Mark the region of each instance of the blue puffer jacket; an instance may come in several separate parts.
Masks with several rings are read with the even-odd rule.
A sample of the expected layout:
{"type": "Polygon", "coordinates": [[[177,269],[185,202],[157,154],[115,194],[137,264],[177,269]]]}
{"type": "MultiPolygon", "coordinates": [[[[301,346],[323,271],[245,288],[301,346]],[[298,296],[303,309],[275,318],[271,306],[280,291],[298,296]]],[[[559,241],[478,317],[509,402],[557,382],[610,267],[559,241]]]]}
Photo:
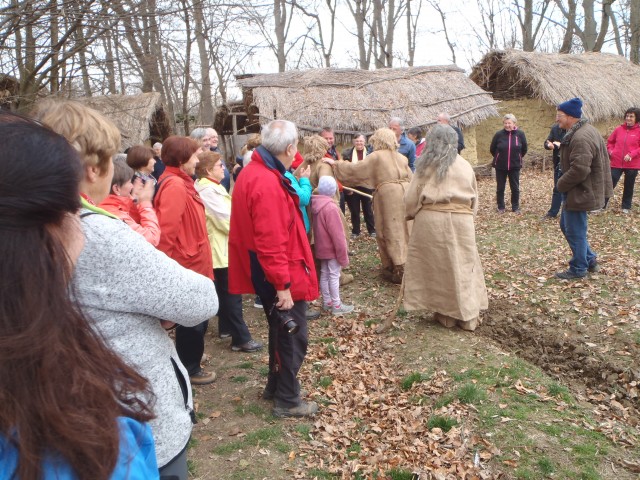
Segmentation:
{"type": "Polygon", "coordinates": [[[490,146],[490,152],[494,156],[492,166],[498,170],[503,170],[507,171],[521,169],[523,164],[523,158],[527,151],[527,143],[525,135],[523,131],[517,129],[510,131],[504,130],[497,131],[494,136],[490,146]]]}

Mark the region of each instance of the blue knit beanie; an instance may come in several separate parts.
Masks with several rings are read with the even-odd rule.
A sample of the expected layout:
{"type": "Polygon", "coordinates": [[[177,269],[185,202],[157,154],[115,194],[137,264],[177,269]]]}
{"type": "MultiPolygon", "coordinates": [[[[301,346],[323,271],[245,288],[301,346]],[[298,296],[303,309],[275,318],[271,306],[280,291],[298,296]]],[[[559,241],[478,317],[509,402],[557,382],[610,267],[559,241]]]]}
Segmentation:
{"type": "Polygon", "coordinates": [[[318,184],[317,191],[319,194],[331,197],[335,194],[337,186],[336,182],[334,178],[330,176],[320,176],[318,184]]]}
{"type": "Polygon", "coordinates": [[[556,109],[570,116],[579,119],[582,115],[582,109],[583,103],[581,99],[576,97],[572,99],[558,105],[556,109]]]}

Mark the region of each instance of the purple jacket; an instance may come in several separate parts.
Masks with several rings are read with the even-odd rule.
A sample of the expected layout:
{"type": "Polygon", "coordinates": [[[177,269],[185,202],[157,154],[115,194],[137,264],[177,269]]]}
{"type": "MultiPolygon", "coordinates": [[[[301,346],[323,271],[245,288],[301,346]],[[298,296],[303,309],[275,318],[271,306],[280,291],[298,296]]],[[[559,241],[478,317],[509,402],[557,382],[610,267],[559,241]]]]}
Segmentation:
{"type": "Polygon", "coordinates": [[[315,254],[316,258],[321,260],[336,259],[342,267],[346,267],[349,263],[347,243],[342,220],[339,208],[332,198],[322,195],[313,195],[311,203],[312,221],[313,231],[315,243],[315,254]]]}

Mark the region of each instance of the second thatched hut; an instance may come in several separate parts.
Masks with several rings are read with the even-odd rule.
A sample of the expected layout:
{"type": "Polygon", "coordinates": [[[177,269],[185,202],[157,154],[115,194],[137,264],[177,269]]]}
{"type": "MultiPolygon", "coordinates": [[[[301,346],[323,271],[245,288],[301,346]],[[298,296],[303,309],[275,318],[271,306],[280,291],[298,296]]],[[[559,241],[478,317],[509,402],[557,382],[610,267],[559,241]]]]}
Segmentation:
{"type": "MultiPolygon", "coordinates": [[[[519,126],[526,134],[530,152],[550,156],[550,152],[544,151],[543,144],[555,120],[556,105],[574,97],[579,97],[584,101],[583,115],[591,121],[606,138],[616,126],[622,123],[625,110],[633,106],[640,106],[640,67],[617,55],[598,53],[568,54],[555,54],[507,50],[490,52],[473,68],[470,78],[480,87],[491,92],[494,98],[501,101],[499,108],[500,114],[512,113],[517,117],[519,126]]],[[[493,118],[477,126],[478,158],[483,163],[490,161],[489,146],[494,133],[502,128],[502,118],[493,118]]]]}
{"type": "Polygon", "coordinates": [[[429,129],[434,123],[439,112],[447,112],[453,122],[464,130],[466,147],[462,155],[472,163],[476,163],[475,126],[484,120],[498,114],[493,98],[466,77],[463,70],[454,65],[445,66],[393,68],[376,70],[340,69],[331,68],[237,77],[243,90],[244,104],[247,125],[256,126],[277,118],[287,119],[296,123],[303,135],[316,133],[324,126],[332,127],[336,134],[336,143],[349,146],[353,135],[360,132],[369,135],[379,128],[387,126],[391,117],[402,117],[406,127],[420,126],[429,129]]]}

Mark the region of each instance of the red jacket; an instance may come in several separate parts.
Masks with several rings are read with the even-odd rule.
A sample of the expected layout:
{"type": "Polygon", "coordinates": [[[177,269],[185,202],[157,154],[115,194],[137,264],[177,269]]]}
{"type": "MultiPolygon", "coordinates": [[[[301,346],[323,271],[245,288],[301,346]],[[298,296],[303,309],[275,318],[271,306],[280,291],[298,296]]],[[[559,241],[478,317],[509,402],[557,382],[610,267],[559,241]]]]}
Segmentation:
{"type": "Polygon", "coordinates": [[[134,204],[133,199],[126,197],[111,194],[98,206],[117,216],[135,231],[141,234],[152,245],[157,246],[160,239],[160,230],[156,213],[151,202],[146,202],[134,204]]]}
{"type": "Polygon", "coordinates": [[[630,169],[640,169],[640,124],[636,123],[633,127],[628,128],[625,123],[616,128],[609,137],[607,143],[607,149],[610,156],[611,168],[630,169]],[[631,157],[631,161],[626,163],[623,159],[628,153],[631,157]]]}
{"type": "Polygon", "coordinates": [[[157,248],[184,267],[201,274],[213,280],[213,270],[212,255],[206,227],[205,207],[195,188],[193,179],[178,168],[167,166],[158,183],[159,187],[154,200],[157,215],[161,231],[160,241],[157,248]]]}
{"type": "Polygon", "coordinates": [[[229,292],[236,294],[251,293],[274,294],[273,290],[285,290],[289,287],[293,301],[305,300],[310,301],[318,298],[318,283],[313,259],[302,216],[298,206],[298,198],[288,180],[283,177],[284,166],[261,146],[254,150],[250,164],[244,168],[235,185],[232,200],[229,241],[229,292]]]}

